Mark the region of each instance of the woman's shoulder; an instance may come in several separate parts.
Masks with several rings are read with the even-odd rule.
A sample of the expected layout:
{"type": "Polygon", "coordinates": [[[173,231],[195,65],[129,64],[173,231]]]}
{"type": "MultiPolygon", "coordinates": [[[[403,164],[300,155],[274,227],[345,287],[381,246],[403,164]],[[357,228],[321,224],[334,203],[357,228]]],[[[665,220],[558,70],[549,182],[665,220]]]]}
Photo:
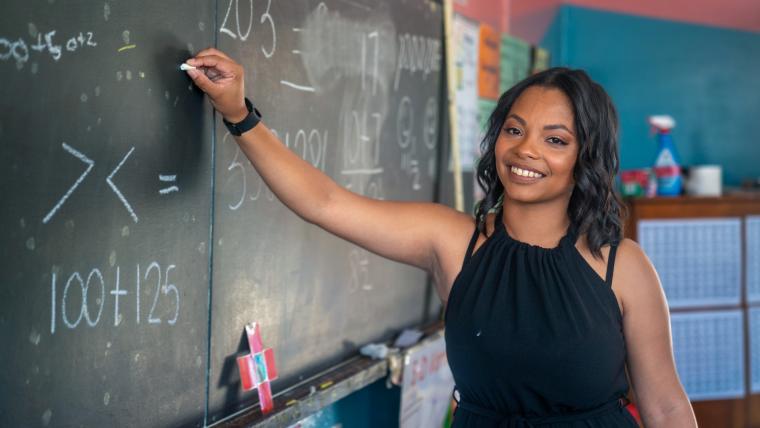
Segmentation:
{"type": "Polygon", "coordinates": [[[616,265],[621,269],[621,275],[627,276],[640,277],[643,275],[649,275],[653,274],[656,276],[653,265],[641,247],[634,241],[628,238],[624,238],[618,245],[616,265]]]}
{"type": "MultiPolygon", "coordinates": [[[[628,268],[640,269],[646,266],[649,261],[642,249],[636,242],[628,238],[624,238],[618,243],[613,245],[616,246],[616,259],[613,268],[622,263],[628,268]]],[[[598,266],[600,270],[606,270],[611,249],[613,244],[608,243],[600,247],[601,258],[594,257],[588,243],[586,234],[579,236],[576,246],[578,250],[589,263],[593,266],[598,266]]]]}
{"type": "Polygon", "coordinates": [[[624,308],[641,307],[651,307],[659,305],[664,301],[664,292],[654,266],[642,248],[634,241],[630,239],[625,239],[619,244],[618,254],[615,265],[612,287],[620,298],[624,308]]]}

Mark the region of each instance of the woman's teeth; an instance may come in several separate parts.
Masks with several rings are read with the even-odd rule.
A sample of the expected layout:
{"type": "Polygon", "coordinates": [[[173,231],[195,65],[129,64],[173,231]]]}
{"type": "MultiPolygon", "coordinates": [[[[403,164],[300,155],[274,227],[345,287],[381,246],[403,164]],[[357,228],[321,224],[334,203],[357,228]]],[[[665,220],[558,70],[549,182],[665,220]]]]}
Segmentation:
{"type": "Polygon", "coordinates": [[[534,178],[540,178],[544,177],[544,175],[533,171],[523,169],[513,166],[511,168],[511,172],[517,175],[525,177],[534,178]]]}

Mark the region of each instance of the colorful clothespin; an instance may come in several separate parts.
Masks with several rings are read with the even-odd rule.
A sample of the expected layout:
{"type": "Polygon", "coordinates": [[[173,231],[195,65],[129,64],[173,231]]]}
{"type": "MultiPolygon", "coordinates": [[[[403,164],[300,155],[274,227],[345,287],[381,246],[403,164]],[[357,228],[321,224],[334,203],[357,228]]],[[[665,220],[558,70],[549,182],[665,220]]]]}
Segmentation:
{"type": "Polygon", "coordinates": [[[242,383],[242,388],[245,392],[257,388],[262,413],[267,413],[273,409],[273,402],[270,382],[277,378],[277,372],[275,364],[273,349],[269,348],[264,349],[262,342],[259,325],[256,321],[245,326],[250,352],[250,354],[237,357],[237,362],[242,383]]]}

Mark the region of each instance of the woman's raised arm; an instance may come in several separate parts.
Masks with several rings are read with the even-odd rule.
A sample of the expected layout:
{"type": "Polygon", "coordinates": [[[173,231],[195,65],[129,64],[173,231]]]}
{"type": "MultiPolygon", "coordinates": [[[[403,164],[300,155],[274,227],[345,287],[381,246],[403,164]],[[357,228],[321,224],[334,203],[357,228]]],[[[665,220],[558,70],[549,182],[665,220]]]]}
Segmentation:
{"type": "MultiPolygon", "coordinates": [[[[450,257],[443,257],[461,262],[467,241],[473,229],[473,218],[442,205],[431,203],[399,202],[376,200],[353,193],[342,187],[321,171],[291,152],[265,125],[261,123],[235,139],[253,166],[280,201],[303,219],[383,257],[422,268],[432,273],[444,263],[444,270],[449,270],[447,261],[441,262],[441,254],[457,253],[450,257]]],[[[237,123],[249,113],[244,103],[244,69],[223,53],[215,49],[206,49],[186,62],[198,68],[187,72],[197,86],[206,93],[215,109],[229,122],[237,123]]],[[[439,294],[445,299],[448,287],[439,285],[439,294]]]]}

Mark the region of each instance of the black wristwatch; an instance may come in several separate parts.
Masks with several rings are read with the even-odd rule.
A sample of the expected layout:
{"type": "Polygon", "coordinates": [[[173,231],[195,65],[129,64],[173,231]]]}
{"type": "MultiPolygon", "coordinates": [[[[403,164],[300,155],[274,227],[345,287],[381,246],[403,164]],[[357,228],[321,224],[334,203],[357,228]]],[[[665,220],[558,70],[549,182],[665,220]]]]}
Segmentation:
{"type": "Polygon", "coordinates": [[[236,123],[231,123],[223,118],[223,122],[232,136],[239,136],[252,129],[261,121],[262,115],[253,105],[247,97],[245,99],[245,104],[249,114],[241,121],[236,123]]]}

